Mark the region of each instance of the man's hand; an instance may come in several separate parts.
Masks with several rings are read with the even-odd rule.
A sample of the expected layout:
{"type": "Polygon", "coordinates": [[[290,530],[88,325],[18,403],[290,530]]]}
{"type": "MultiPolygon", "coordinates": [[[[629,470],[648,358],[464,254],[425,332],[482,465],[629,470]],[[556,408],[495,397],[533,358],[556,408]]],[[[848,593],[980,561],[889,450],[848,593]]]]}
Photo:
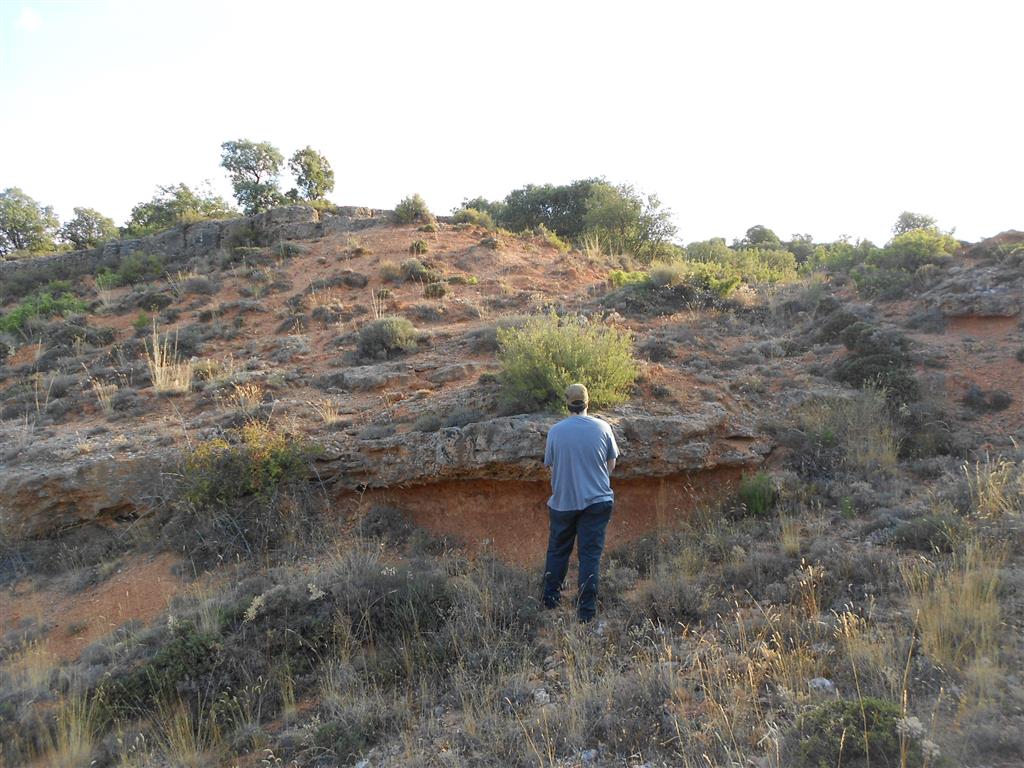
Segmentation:
{"type": "Polygon", "coordinates": [[[612,458],[607,461],[607,468],[608,476],[610,477],[615,469],[616,463],[616,459],[612,458]]]}

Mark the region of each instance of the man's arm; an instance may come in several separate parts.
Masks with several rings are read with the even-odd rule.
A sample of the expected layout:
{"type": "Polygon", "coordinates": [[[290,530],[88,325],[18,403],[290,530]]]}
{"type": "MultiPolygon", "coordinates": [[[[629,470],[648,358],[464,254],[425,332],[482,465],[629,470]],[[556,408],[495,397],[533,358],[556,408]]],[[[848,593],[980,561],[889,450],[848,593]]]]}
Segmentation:
{"type": "Polygon", "coordinates": [[[608,476],[611,476],[615,468],[616,462],[616,458],[608,459],[606,463],[607,467],[608,476]]]}

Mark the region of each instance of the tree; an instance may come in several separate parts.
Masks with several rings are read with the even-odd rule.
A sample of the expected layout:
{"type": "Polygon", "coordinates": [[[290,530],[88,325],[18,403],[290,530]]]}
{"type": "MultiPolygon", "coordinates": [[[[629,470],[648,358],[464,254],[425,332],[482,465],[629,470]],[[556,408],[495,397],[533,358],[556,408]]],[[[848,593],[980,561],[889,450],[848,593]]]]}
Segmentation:
{"type": "Polygon", "coordinates": [[[574,239],[583,234],[588,207],[588,201],[596,185],[607,183],[598,178],[576,180],[568,185],[527,185],[508,194],[497,220],[500,225],[514,231],[532,230],[542,224],[565,239],[574,239]]]}
{"type": "Polygon", "coordinates": [[[321,154],[308,146],[296,151],[289,160],[289,168],[295,177],[299,193],[305,200],[323,200],[328,192],[333,191],[335,183],[334,173],[327,159],[321,154]]]}
{"type": "Polygon", "coordinates": [[[90,208],[76,207],[74,211],[74,217],[63,225],[60,230],[60,236],[65,242],[69,243],[76,249],[92,248],[118,238],[118,230],[113,220],[90,208]]]}
{"type": "Polygon", "coordinates": [[[892,229],[894,237],[918,229],[925,229],[934,228],[937,222],[933,217],[923,214],[905,211],[900,214],[892,229]]]}
{"type": "Polygon", "coordinates": [[[137,237],[165,230],[180,224],[213,219],[230,218],[239,214],[224,199],[216,195],[206,186],[194,191],[182,182],[176,185],[159,186],[152,200],[138,204],[132,209],[130,218],[126,226],[127,233],[137,237]]]}
{"type": "Polygon", "coordinates": [[[254,142],[243,139],[225,142],[221,145],[222,151],[221,166],[225,168],[230,176],[236,199],[246,214],[255,214],[268,209],[282,202],[283,198],[278,187],[278,178],[284,158],[274,146],[267,142],[254,142]]]}
{"type": "Polygon", "coordinates": [[[585,231],[596,233],[610,251],[631,254],[643,263],[649,263],[666,252],[671,238],[676,234],[676,228],[671,220],[671,211],[662,207],[657,195],[642,196],[629,185],[613,186],[604,182],[593,185],[587,201],[587,208],[584,220],[585,231]]]}
{"type": "Polygon", "coordinates": [[[782,245],[779,237],[770,229],[762,225],[755,225],[748,229],[743,239],[734,243],[734,248],[750,248],[781,249],[782,245]]]}
{"type": "Polygon", "coordinates": [[[15,251],[41,252],[55,249],[54,238],[59,222],[51,207],[41,205],[17,187],[11,187],[0,193],[0,256],[5,256],[15,251]]]}

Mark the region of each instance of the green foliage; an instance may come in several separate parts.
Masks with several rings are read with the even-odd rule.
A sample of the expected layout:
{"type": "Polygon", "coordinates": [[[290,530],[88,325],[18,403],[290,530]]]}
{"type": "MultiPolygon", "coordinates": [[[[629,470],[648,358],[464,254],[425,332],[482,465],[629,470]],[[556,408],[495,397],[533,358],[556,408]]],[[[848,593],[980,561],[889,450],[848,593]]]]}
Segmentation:
{"type": "Polygon", "coordinates": [[[39,317],[51,317],[57,315],[61,316],[83,312],[86,308],[86,304],[72,294],[65,292],[58,296],[54,296],[52,292],[44,291],[24,299],[19,305],[0,317],[0,332],[12,333],[24,329],[29,320],[39,317]]]}
{"type": "Polygon", "coordinates": [[[137,333],[141,333],[147,330],[151,324],[152,320],[148,314],[144,311],[140,311],[136,317],[132,322],[132,326],[137,333]]]}
{"type": "Polygon", "coordinates": [[[927,264],[935,264],[940,265],[946,263],[959,247],[958,241],[953,237],[934,228],[918,228],[896,235],[870,262],[883,269],[899,269],[911,272],[927,264]]]}
{"type": "Polygon", "coordinates": [[[194,223],[200,221],[230,218],[239,215],[228,202],[216,195],[206,185],[194,191],[182,182],[176,185],[158,186],[156,194],[151,200],[134,206],[126,226],[126,234],[133,236],[142,236],[162,231],[181,224],[194,223]]]}
{"type": "Polygon", "coordinates": [[[303,149],[297,150],[289,160],[289,168],[296,179],[297,188],[296,196],[300,195],[305,199],[311,201],[323,200],[327,194],[334,190],[335,182],[335,175],[328,161],[322,154],[308,146],[303,149]]]}
{"type": "Polygon", "coordinates": [[[264,422],[252,420],[235,432],[236,443],[232,443],[223,438],[216,438],[199,443],[185,458],[184,497],[199,510],[228,506],[237,500],[249,496],[269,497],[280,485],[304,479],[312,450],[306,443],[271,427],[264,422]]]}
{"type": "Polygon", "coordinates": [[[419,239],[411,243],[408,250],[410,254],[423,254],[427,252],[429,248],[428,244],[424,239],[419,239]]]}
{"type": "Polygon", "coordinates": [[[74,218],[64,224],[59,231],[62,239],[76,249],[83,249],[92,248],[118,238],[118,229],[111,219],[90,208],[75,207],[74,212],[74,218]]]}
{"type": "Polygon", "coordinates": [[[650,280],[648,273],[643,271],[627,271],[619,269],[609,271],[607,281],[613,288],[620,288],[626,285],[646,285],[650,280]]]}
{"type": "Polygon", "coordinates": [[[770,229],[762,225],[755,225],[747,230],[744,238],[737,243],[735,243],[735,247],[742,249],[747,248],[759,248],[771,250],[782,250],[782,244],[778,236],[770,229]]]}
{"type": "Polygon", "coordinates": [[[836,363],[835,374],[836,379],[857,388],[881,388],[892,403],[904,403],[918,399],[919,391],[908,352],[908,340],[897,332],[882,329],[865,322],[854,322],[842,331],[840,338],[848,350],[847,356],[836,363]]]}
{"type": "Polygon", "coordinates": [[[261,212],[279,204],[283,199],[278,187],[278,176],[284,159],[279,150],[269,143],[241,139],[224,142],[221,146],[222,150],[221,165],[229,174],[236,198],[246,214],[253,214],[261,212]]]}
{"type": "Polygon", "coordinates": [[[900,215],[894,224],[892,230],[894,236],[899,236],[905,233],[918,229],[934,229],[936,226],[936,221],[933,217],[923,214],[904,211],[900,215]]]}
{"type": "Polygon", "coordinates": [[[471,209],[487,215],[496,223],[502,217],[505,206],[504,202],[500,201],[490,201],[483,197],[477,197],[464,199],[459,210],[467,210],[471,209]]]}
{"type": "Polygon", "coordinates": [[[822,704],[801,715],[786,739],[785,764],[800,768],[832,768],[841,765],[851,768],[865,768],[870,765],[879,766],[903,766],[914,768],[924,765],[920,746],[906,736],[901,750],[901,736],[896,728],[903,715],[895,703],[872,697],[865,697],[857,700],[838,700],[822,704]]]}
{"type": "Polygon", "coordinates": [[[757,517],[765,517],[773,508],[777,500],[778,492],[774,481],[771,476],[763,472],[758,472],[753,475],[743,477],[738,488],[738,496],[743,506],[744,516],[757,517]]]}
{"type": "Polygon", "coordinates": [[[543,238],[545,243],[553,247],[560,253],[566,253],[571,249],[571,245],[560,237],[555,232],[548,229],[545,225],[541,224],[535,230],[535,234],[543,238]]]}
{"type": "Polygon", "coordinates": [[[434,220],[434,216],[430,211],[424,199],[418,194],[413,194],[400,201],[396,206],[394,212],[394,219],[397,224],[408,224],[416,222],[423,223],[434,220]]]}
{"type": "Polygon", "coordinates": [[[667,246],[677,230],[671,220],[671,211],[662,208],[659,198],[654,195],[642,196],[629,185],[613,186],[603,182],[594,185],[588,197],[584,221],[585,231],[597,235],[609,254],[630,254],[643,263],[649,263],[655,259],[667,255],[667,246]]]}
{"type": "Polygon", "coordinates": [[[0,193],[0,257],[19,251],[26,251],[31,253],[51,251],[55,250],[54,239],[58,225],[58,220],[51,207],[41,205],[17,187],[10,187],[0,193]]]}
{"type": "Polygon", "coordinates": [[[408,281],[434,282],[437,278],[437,274],[432,270],[427,267],[419,260],[415,258],[409,258],[402,262],[400,266],[401,278],[408,281]]]}
{"type": "Polygon", "coordinates": [[[719,269],[718,273],[712,273],[705,266],[700,269],[699,274],[707,276],[714,274],[716,280],[721,281],[735,276],[747,284],[766,283],[771,284],[794,281],[797,277],[797,265],[795,256],[789,251],[780,248],[744,247],[739,250],[728,248],[720,238],[708,241],[692,243],[686,247],[686,261],[709,265],[718,265],[719,269]]]}
{"type": "Polygon", "coordinates": [[[98,287],[109,288],[135,284],[152,280],[162,275],[164,271],[164,261],[159,255],[134,252],[123,257],[116,270],[105,268],[100,270],[96,278],[98,287]]]}
{"type": "Polygon", "coordinates": [[[368,323],[360,329],[357,344],[357,354],[364,359],[388,359],[415,350],[417,343],[417,331],[410,321],[402,317],[392,316],[378,319],[368,323]]]}
{"type": "Polygon", "coordinates": [[[432,282],[429,282],[424,285],[424,295],[426,298],[439,299],[443,298],[447,292],[447,288],[443,282],[436,281],[432,282]]]}
{"type": "Polygon", "coordinates": [[[490,230],[494,230],[497,226],[491,213],[473,208],[467,208],[463,207],[455,211],[452,218],[453,222],[457,224],[463,223],[481,227],[490,230]]]}
{"type": "Polygon", "coordinates": [[[520,328],[498,328],[497,333],[502,371],[503,396],[510,405],[529,411],[562,406],[565,387],[574,382],[584,382],[588,388],[592,406],[609,407],[625,401],[638,371],[632,355],[632,335],[628,330],[574,319],[561,320],[554,314],[531,319],[520,328]]]}
{"type": "Polygon", "coordinates": [[[385,261],[380,264],[379,272],[382,280],[386,282],[400,282],[403,278],[403,272],[401,266],[395,262],[391,261],[385,261]]]}
{"type": "MultiPolygon", "coordinates": [[[[572,240],[582,235],[586,229],[586,218],[589,200],[596,185],[605,183],[597,178],[574,181],[567,185],[536,185],[530,184],[509,193],[497,211],[490,211],[499,225],[516,232],[531,231],[542,224],[562,237],[572,240]]],[[[478,207],[481,203],[477,200],[465,203],[478,207]]]]}

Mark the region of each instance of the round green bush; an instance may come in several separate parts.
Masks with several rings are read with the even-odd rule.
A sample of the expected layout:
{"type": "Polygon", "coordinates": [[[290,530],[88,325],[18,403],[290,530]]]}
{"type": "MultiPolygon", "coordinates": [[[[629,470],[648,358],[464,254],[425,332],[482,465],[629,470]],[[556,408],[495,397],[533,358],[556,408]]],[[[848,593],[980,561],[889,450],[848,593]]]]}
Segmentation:
{"type": "Polygon", "coordinates": [[[637,364],[632,355],[632,335],[628,330],[575,318],[562,320],[553,314],[532,318],[519,328],[498,328],[499,357],[503,367],[501,378],[503,396],[509,406],[524,411],[562,408],[565,388],[573,382],[583,382],[588,388],[592,405],[596,407],[612,406],[626,401],[637,374],[637,364]]]}
{"type": "Polygon", "coordinates": [[[357,343],[357,354],[364,359],[387,359],[416,349],[417,333],[412,323],[406,318],[392,316],[371,321],[360,330],[357,343]]]}

